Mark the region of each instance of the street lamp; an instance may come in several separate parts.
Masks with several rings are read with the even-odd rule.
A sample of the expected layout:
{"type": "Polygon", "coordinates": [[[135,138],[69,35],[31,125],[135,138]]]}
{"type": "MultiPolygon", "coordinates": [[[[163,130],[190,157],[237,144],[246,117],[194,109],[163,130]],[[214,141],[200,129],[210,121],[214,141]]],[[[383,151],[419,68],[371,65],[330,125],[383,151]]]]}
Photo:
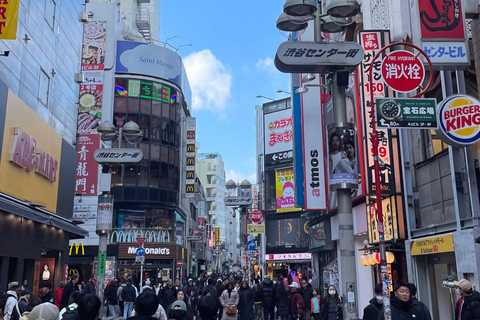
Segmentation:
{"type": "Polygon", "coordinates": [[[122,143],[122,138],[125,138],[126,141],[131,144],[136,144],[140,142],[143,136],[143,133],[138,124],[132,121],[127,122],[123,127],[116,128],[113,124],[108,121],[105,121],[100,124],[97,129],[97,132],[100,133],[100,137],[102,141],[113,141],[118,139],[118,146],[121,147],[122,143]]]}
{"type": "Polygon", "coordinates": [[[286,91],[282,89],[277,89],[276,92],[279,93],[285,93],[290,95],[292,93],[287,91],[286,91]]]}
{"type": "Polygon", "coordinates": [[[272,101],[274,101],[276,100],[262,95],[260,94],[258,94],[254,97],[259,98],[263,98],[268,99],[272,101]]]}
{"type": "Polygon", "coordinates": [[[360,11],[360,4],[355,0],[331,0],[327,6],[327,13],[332,19],[336,23],[345,26],[349,25],[354,22],[356,17],[360,11]]]}
{"type": "Polygon", "coordinates": [[[179,38],[179,36],[177,35],[174,36],[166,39],[165,44],[165,48],[168,44],[169,46],[168,41],[175,38],[179,38]]]}
{"type": "Polygon", "coordinates": [[[192,46],[194,45],[190,43],[188,44],[181,45],[177,47],[175,52],[178,53],[179,49],[182,47],[188,46],[192,46]]]}

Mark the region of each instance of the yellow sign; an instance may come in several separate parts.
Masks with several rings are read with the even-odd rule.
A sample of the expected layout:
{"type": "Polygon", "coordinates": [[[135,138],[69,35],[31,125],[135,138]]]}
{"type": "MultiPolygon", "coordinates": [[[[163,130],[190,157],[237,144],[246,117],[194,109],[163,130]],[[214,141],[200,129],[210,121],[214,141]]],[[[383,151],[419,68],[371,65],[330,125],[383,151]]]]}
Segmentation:
{"type": "MultiPolygon", "coordinates": [[[[384,241],[391,241],[395,239],[399,239],[398,230],[397,215],[396,196],[391,196],[390,198],[382,199],[382,203],[384,231],[384,241]]],[[[369,241],[370,244],[379,243],[378,217],[378,212],[376,207],[376,203],[372,203],[367,205],[367,218],[369,241]]]]}
{"type": "Polygon", "coordinates": [[[75,254],[78,255],[79,249],[81,246],[82,257],[85,253],[84,250],[84,246],[82,242],[78,242],[78,244],[75,242],[73,242],[70,247],[69,254],[70,255],[72,255],[72,250],[75,246],[75,254]]]}
{"type": "Polygon", "coordinates": [[[454,252],[454,245],[453,234],[449,234],[447,235],[439,236],[416,240],[411,241],[411,256],[418,255],[431,254],[449,252],[454,252]]]}
{"type": "Polygon", "coordinates": [[[263,224],[248,224],[247,228],[247,232],[248,234],[259,233],[265,233],[265,225],[263,224]]]}
{"type": "Polygon", "coordinates": [[[79,273],[78,269],[69,269],[69,275],[78,274],[79,274],[79,273]]]}
{"type": "Polygon", "coordinates": [[[220,243],[220,228],[215,228],[214,231],[215,246],[218,246],[220,243]]]}
{"type": "MultiPolygon", "coordinates": [[[[48,211],[55,213],[57,209],[57,202],[61,163],[61,155],[62,137],[52,128],[37,114],[9,89],[5,119],[5,123],[0,164],[0,191],[21,200],[27,200],[33,203],[44,205],[48,211]],[[31,161],[26,162],[28,168],[33,169],[30,171],[10,160],[12,148],[15,139],[19,136],[14,134],[19,132],[17,128],[21,128],[27,133],[30,138],[34,138],[36,146],[36,164],[31,161]],[[38,164],[46,165],[47,161],[55,170],[45,170],[38,166],[38,164]]],[[[30,140],[29,146],[33,146],[33,140],[30,140]]]]}
{"type": "Polygon", "coordinates": [[[0,0],[0,39],[16,39],[17,26],[18,20],[19,8],[20,0],[0,0]]]}
{"type": "Polygon", "coordinates": [[[293,173],[293,168],[275,170],[276,184],[276,212],[285,212],[298,211],[302,209],[295,207],[294,178],[293,173]]]}

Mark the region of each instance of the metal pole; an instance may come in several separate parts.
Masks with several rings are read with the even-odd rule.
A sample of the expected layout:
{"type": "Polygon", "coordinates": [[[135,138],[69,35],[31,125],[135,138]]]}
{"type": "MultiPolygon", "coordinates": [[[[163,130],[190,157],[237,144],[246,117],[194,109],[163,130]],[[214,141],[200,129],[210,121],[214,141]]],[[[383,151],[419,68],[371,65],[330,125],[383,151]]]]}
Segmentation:
{"type": "Polygon", "coordinates": [[[140,272],[141,270],[140,277],[140,284],[139,282],[140,292],[144,291],[142,290],[143,284],[143,272],[144,262],[141,262],[141,267],[140,272]]]}

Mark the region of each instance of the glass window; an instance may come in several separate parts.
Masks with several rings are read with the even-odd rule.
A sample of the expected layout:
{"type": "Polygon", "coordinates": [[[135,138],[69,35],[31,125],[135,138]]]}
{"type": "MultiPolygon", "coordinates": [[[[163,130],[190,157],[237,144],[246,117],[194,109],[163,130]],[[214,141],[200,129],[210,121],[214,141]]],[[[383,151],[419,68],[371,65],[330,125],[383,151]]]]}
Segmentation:
{"type": "Polygon", "coordinates": [[[116,97],[115,100],[115,106],[114,108],[115,112],[119,112],[126,113],[127,109],[127,98],[120,97],[116,97]]]}
{"type": "Polygon", "coordinates": [[[164,118],[162,118],[162,126],[161,124],[162,130],[162,143],[165,144],[169,144],[170,140],[170,128],[169,121],[164,118]]]}
{"type": "Polygon", "coordinates": [[[152,102],[152,115],[161,116],[162,107],[162,103],[158,101],[154,100],[152,102]]]}
{"type": "Polygon", "coordinates": [[[149,145],[150,144],[144,143],[140,143],[138,146],[139,149],[142,150],[142,151],[144,155],[144,159],[151,159],[155,160],[154,156],[150,154],[149,145]]]}
{"type": "Polygon", "coordinates": [[[119,164],[115,164],[112,169],[112,173],[111,177],[112,181],[112,185],[116,186],[120,186],[122,184],[121,180],[122,176],[122,166],[119,164]]]}
{"type": "Polygon", "coordinates": [[[139,119],[139,115],[137,114],[131,114],[129,113],[127,117],[127,121],[126,122],[132,121],[137,123],[138,124],[139,122],[138,117],[139,119]]]}
{"type": "Polygon", "coordinates": [[[173,165],[169,165],[168,168],[168,188],[170,189],[174,189],[176,188],[175,183],[175,166],[173,165]]]}
{"type": "Polygon", "coordinates": [[[50,79],[47,73],[42,69],[41,68],[40,75],[40,76],[38,88],[38,99],[44,106],[48,107],[48,103],[49,89],[50,79]]]}
{"type": "Polygon", "coordinates": [[[152,160],[159,161],[160,159],[160,150],[161,148],[159,144],[151,144],[151,158],[152,160]]]}
{"type": "Polygon", "coordinates": [[[175,164],[178,168],[180,165],[180,160],[179,151],[177,148],[175,151],[175,164]]]}
{"type": "Polygon", "coordinates": [[[175,137],[176,125],[174,121],[170,121],[170,125],[169,132],[170,136],[169,140],[170,146],[176,147],[175,146],[175,137]]]}
{"type": "Polygon", "coordinates": [[[150,115],[151,111],[151,102],[150,100],[142,99],[140,103],[140,113],[146,114],[150,115]]]}
{"type": "Polygon", "coordinates": [[[127,111],[130,113],[139,113],[140,105],[140,99],[136,98],[129,98],[128,100],[128,104],[127,111]]]}
{"type": "Polygon", "coordinates": [[[159,162],[153,161],[151,161],[150,164],[149,184],[150,187],[158,188],[159,184],[159,162]]]}
{"type": "Polygon", "coordinates": [[[140,120],[138,124],[139,124],[141,130],[142,130],[144,138],[145,137],[149,137],[150,135],[150,117],[146,115],[140,115],[139,118],[140,120]]]}
{"type": "Polygon", "coordinates": [[[118,228],[127,229],[136,229],[145,228],[145,218],[146,214],[145,210],[131,210],[119,209],[118,212],[118,228]]]}
{"type": "Polygon", "coordinates": [[[138,167],[137,182],[137,186],[143,186],[143,187],[147,186],[147,181],[148,169],[148,165],[149,167],[148,161],[144,160],[143,159],[140,163],[140,164],[138,167]]]}
{"type": "Polygon", "coordinates": [[[149,200],[152,201],[158,201],[159,197],[159,190],[157,189],[150,188],[149,191],[149,200]]]}
{"type": "Polygon", "coordinates": [[[139,97],[140,95],[140,81],[138,80],[129,80],[128,85],[128,96],[131,97],[139,97]]]}
{"type": "Polygon", "coordinates": [[[153,116],[152,117],[152,133],[151,138],[160,140],[161,138],[161,131],[162,133],[161,126],[161,118],[153,116]]]}
{"type": "Polygon", "coordinates": [[[171,164],[175,164],[175,154],[173,148],[170,148],[169,159],[168,163],[169,162],[171,164]]]}
{"type": "Polygon", "coordinates": [[[124,186],[129,185],[131,186],[136,184],[137,172],[137,166],[135,165],[125,165],[124,179],[123,180],[124,186]]]}
{"type": "Polygon", "coordinates": [[[162,162],[160,166],[160,187],[167,187],[168,185],[168,173],[169,175],[168,168],[168,164],[163,162],[162,162]]]}
{"type": "Polygon", "coordinates": [[[169,118],[170,106],[168,104],[164,103],[162,103],[162,117],[167,118],[169,118]]]}
{"type": "Polygon", "coordinates": [[[160,209],[151,209],[147,212],[146,225],[150,228],[157,228],[168,229],[172,227],[171,222],[171,218],[170,220],[168,210],[160,209]]]}
{"type": "Polygon", "coordinates": [[[162,146],[161,149],[161,161],[168,162],[169,160],[169,148],[165,146],[162,146]]]}
{"type": "Polygon", "coordinates": [[[176,120],[176,109],[174,105],[170,105],[170,119],[174,121],[176,120]]]}
{"type": "Polygon", "coordinates": [[[45,17],[45,19],[52,30],[53,30],[55,22],[55,16],[56,2],[53,0],[46,0],[45,17]]]}

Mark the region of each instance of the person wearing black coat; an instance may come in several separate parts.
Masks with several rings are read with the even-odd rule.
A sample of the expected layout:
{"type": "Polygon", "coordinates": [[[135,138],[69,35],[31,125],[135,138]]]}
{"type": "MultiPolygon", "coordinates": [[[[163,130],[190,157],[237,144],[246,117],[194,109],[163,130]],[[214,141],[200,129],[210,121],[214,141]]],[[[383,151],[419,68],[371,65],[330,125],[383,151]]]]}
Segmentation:
{"type": "Polygon", "coordinates": [[[383,308],[382,283],[380,283],[375,286],[375,297],[373,298],[369,301],[369,305],[364,308],[363,315],[363,320],[377,320],[380,311],[383,308]]]}
{"type": "Polygon", "coordinates": [[[167,309],[173,302],[177,300],[177,291],[175,287],[174,288],[172,279],[169,279],[166,284],[159,292],[158,296],[158,300],[164,309],[167,310],[167,309]]]}
{"type": "Polygon", "coordinates": [[[322,320],[343,320],[343,305],[342,300],[337,291],[335,286],[329,285],[327,295],[322,303],[322,307],[320,318],[322,320]]]}
{"type": "Polygon", "coordinates": [[[264,319],[267,320],[275,320],[275,296],[276,290],[275,286],[273,282],[270,278],[270,275],[267,275],[261,285],[259,290],[261,295],[261,301],[263,309],[264,319]]]}
{"type": "Polygon", "coordinates": [[[279,277],[278,281],[276,285],[276,291],[275,298],[277,310],[277,316],[281,318],[281,320],[285,320],[288,317],[289,313],[289,301],[288,297],[289,293],[286,288],[282,277],[279,277]]]}
{"type": "Polygon", "coordinates": [[[113,280],[105,290],[105,299],[107,300],[108,304],[108,309],[110,313],[110,316],[115,317],[119,316],[116,312],[114,307],[118,305],[117,290],[118,286],[117,281],[113,280]]]}
{"type": "Polygon", "coordinates": [[[476,320],[480,319],[480,293],[474,290],[473,289],[471,284],[467,279],[462,279],[456,283],[459,292],[461,297],[457,303],[455,309],[455,319],[459,320],[459,314],[461,319],[462,320],[476,320]]]}
{"type": "Polygon", "coordinates": [[[301,282],[301,286],[300,293],[301,293],[304,300],[304,305],[305,303],[303,318],[305,320],[310,320],[311,318],[311,300],[313,297],[313,288],[310,283],[308,283],[306,279],[302,279],[301,282]]]}
{"type": "MultiPolygon", "coordinates": [[[[411,298],[410,289],[410,285],[401,280],[395,284],[394,289],[394,295],[391,299],[391,320],[404,320],[408,319],[423,320],[431,320],[431,316],[429,311],[427,307],[422,303],[418,301],[411,298]]],[[[384,320],[384,315],[383,311],[379,312],[378,320],[384,320]]]]}
{"type": "Polygon", "coordinates": [[[83,293],[86,295],[89,294],[95,294],[96,296],[96,285],[97,275],[94,273],[91,277],[90,279],[85,286],[83,293]]]}
{"type": "Polygon", "coordinates": [[[68,306],[68,303],[71,295],[74,291],[78,291],[77,282],[78,284],[79,278],[79,273],[75,273],[71,276],[71,280],[65,285],[62,295],[60,306],[60,310],[68,306]]]}
{"type": "Polygon", "coordinates": [[[239,297],[239,302],[238,306],[239,320],[254,320],[254,311],[253,307],[254,303],[254,293],[252,289],[251,289],[246,281],[243,281],[239,290],[238,289],[239,297]]]}

